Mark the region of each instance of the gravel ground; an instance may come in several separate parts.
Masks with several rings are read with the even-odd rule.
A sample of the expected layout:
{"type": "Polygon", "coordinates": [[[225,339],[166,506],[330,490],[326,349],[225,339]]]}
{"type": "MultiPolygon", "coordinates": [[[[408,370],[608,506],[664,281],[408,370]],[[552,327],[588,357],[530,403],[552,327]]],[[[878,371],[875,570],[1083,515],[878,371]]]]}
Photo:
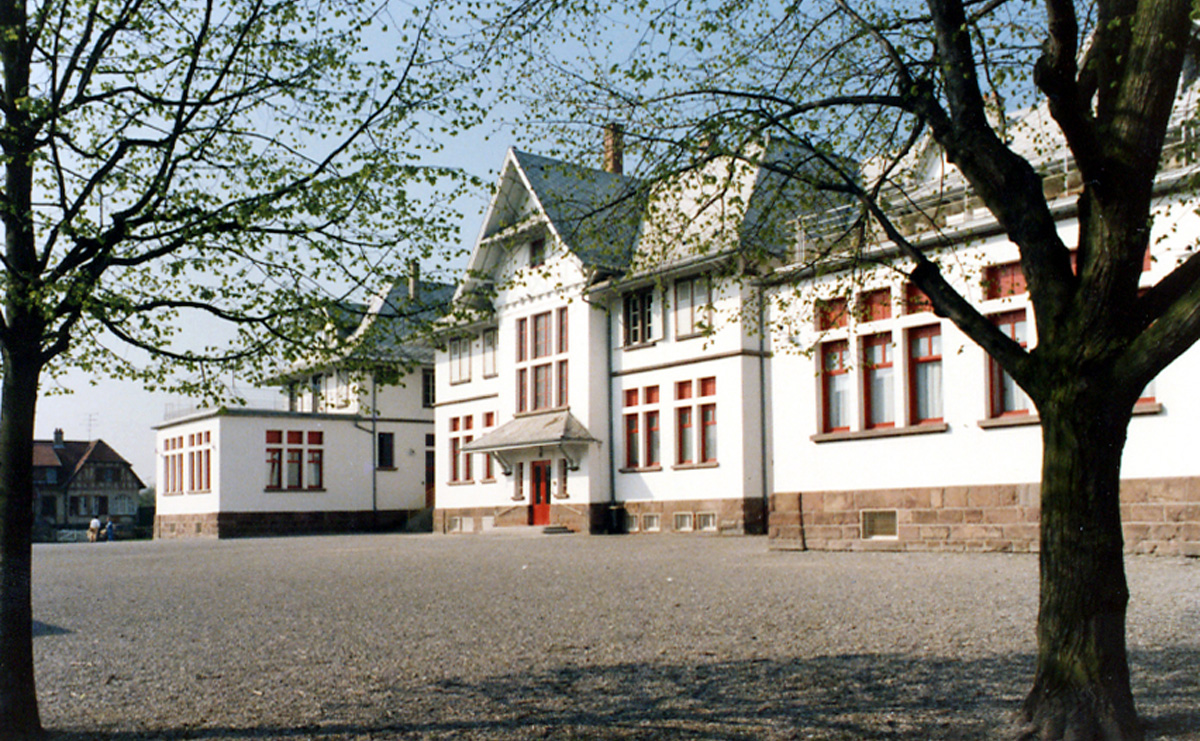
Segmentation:
{"type": "MultiPolygon", "coordinates": [[[[1025,555],[770,553],[763,538],[529,536],[497,534],[484,536],[360,535],[221,541],[134,542],[36,545],[34,583],[35,646],[43,723],[58,739],[342,739],[447,738],[947,739],[1000,737],[1032,678],[1037,558],[1025,555]]],[[[1128,634],[1136,697],[1152,738],[1200,739],[1200,560],[1139,557],[1126,564],[1133,596],[1128,634]]]]}

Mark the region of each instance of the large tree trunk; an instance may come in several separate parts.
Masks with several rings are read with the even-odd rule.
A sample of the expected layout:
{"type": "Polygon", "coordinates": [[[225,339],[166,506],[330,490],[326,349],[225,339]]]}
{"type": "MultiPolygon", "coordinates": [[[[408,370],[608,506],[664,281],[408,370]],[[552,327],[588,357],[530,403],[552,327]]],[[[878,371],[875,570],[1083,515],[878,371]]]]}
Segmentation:
{"type": "Polygon", "coordinates": [[[36,360],[6,352],[4,358],[2,397],[0,401],[0,735],[5,739],[34,739],[42,736],[35,686],[32,639],[32,612],[31,603],[33,496],[32,491],[33,437],[40,363],[36,360]]]}
{"type": "Polygon", "coordinates": [[[1125,644],[1125,618],[1129,595],[1125,577],[1119,499],[1120,463],[1133,403],[1107,384],[1076,378],[1078,393],[1060,394],[1040,406],[1044,451],[1041,498],[1040,600],[1037,631],[1038,651],[1035,685],[1023,704],[1023,716],[1028,724],[1024,738],[1129,740],[1143,738],[1132,696],[1125,644]]]}

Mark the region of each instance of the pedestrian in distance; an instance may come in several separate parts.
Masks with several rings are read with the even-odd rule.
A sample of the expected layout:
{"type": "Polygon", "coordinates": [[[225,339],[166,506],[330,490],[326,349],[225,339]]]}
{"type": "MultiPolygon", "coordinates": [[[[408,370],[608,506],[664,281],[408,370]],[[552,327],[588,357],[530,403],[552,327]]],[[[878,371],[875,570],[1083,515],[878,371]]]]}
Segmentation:
{"type": "Polygon", "coordinates": [[[89,523],[88,532],[88,542],[97,542],[101,525],[101,523],[98,517],[93,517],[89,523]]]}

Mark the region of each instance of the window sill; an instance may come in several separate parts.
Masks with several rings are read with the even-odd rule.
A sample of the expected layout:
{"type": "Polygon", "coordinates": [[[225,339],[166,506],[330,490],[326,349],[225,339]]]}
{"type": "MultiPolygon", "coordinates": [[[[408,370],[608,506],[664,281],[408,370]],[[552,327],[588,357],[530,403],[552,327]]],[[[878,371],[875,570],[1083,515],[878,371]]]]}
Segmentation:
{"type": "Polygon", "coordinates": [[[449,385],[454,386],[463,385],[471,382],[471,378],[464,378],[466,379],[452,380],[449,383],[449,385]]]}
{"type": "Polygon", "coordinates": [[[185,492],[190,495],[206,495],[212,493],[212,489],[206,489],[202,490],[194,490],[185,492]]]}
{"type": "Polygon", "coordinates": [[[624,351],[631,351],[654,347],[658,342],[658,340],[652,340],[650,341],[623,345],[621,349],[624,351]]]}
{"type": "Polygon", "coordinates": [[[710,462],[690,463],[683,463],[672,465],[672,470],[685,470],[700,469],[715,468],[719,466],[719,463],[715,461],[710,462]]]}
{"type": "Polygon", "coordinates": [[[821,433],[810,436],[810,440],[817,443],[852,440],[883,438],[941,433],[949,430],[949,424],[943,423],[929,423],[899,427],[884,428],[854,431],[848,431],[821,433]]]}
{"type": "Polygon", "coordinates": [[[652,465],[654,466],[638,467],[623,467],[618,469],[618,473],[641,473],[662,471],[663,470],[661,465],[652,465]]]}
{"type": "Polygon", "coordinates": [[[479,481],[479,483],[484,484],[493,484],[497,482],[497,478],[486,478],[479,481]]]}
{"type": "Polygon", "coordinates": [[[1040,424],[1040,418],[1037,414],[1028,413],[1024,414],[1017,414],[981,420],[977,423],[979,427],[985,429],[1005,428],[1010,427],[1032,425],[1040,424]]]}
{"type": "Polygon", "coordinates": [[[270,493],[322,493],[328,491],[324,488],[286,488],[266,487],[263,492],[270,493]]]}
{"type": "Polygon", "coordinates": [[[697,332],[693,332],[685,334],[676,334],[675,341],[681,341],[700,338],[710,337],[713,332],[707,331],[701,331],[697,332]]]}
{"type": "Polygon", "coordinates": [[[458,486],[467,486],[474,485],[476,482],[472,479],[469,480],[451,481],[446,482],[446,485],[451,487],[458,486]]]}
{"type": "MultiPolygon", "coordinates": [[[[514,419],[564,411],[569,411],[569,405],[549,407],[540,408],[532,410],[516,412],[513,415],[514,419]]],[[[489,430],[493,428],[483,428],[489,430]]]]}
{"type": "Polygon", "coordinates": [[[1164,408],[1160,402],[1149,400],[1151,401],[1143,401],[1136,403],[1131,413],[1136,416],[1147,415],[1153,415],[1162,413],[1164,408]]]}
{"type": "Polygon", "coordinates": [[[389,471],[393,472],[399,469],[395,466],[379,466],[375,469],[378,471],[389,471]]]}

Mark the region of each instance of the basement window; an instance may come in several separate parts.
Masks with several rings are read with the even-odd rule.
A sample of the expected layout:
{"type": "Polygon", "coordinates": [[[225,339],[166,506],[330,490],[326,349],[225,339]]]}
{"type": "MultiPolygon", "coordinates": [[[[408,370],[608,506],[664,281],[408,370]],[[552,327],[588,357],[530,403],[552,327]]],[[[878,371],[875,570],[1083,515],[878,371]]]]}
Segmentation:
{"type": "Polygon", "coordinates": [[[661,528],[660,521],[660,515],[656,514],[644,514],[642,517],[642,530],[646,532],[659,532],[661,528]]]}
{"type": "Polygon", "coordinates": [[[674,530],[678,532],[689,532],[693,530],[694,518],[692,513],[675,513],[673,518],[674,530]]]}
{"type": "Polygon", "coordinates": [[[713,512],[701,512],[696,515],[696,529],[705,532],[716,532],[718,529],[718,522],[717,513],[713,512]]]}
{"type": "Polygon", "coordinates": [[[639,532],[639,525],[640,521],[637,514],[626,511],[625,514],[625,528],[627,533],[635,533],[639,532]]]}
{"type": "Polygon", "coordinates": [[[897,510],[880,510],[870,511],[861,511],[862,538],[866,539],[881,538],[894,538],[898,537],[897,516],[897,510]]]}

